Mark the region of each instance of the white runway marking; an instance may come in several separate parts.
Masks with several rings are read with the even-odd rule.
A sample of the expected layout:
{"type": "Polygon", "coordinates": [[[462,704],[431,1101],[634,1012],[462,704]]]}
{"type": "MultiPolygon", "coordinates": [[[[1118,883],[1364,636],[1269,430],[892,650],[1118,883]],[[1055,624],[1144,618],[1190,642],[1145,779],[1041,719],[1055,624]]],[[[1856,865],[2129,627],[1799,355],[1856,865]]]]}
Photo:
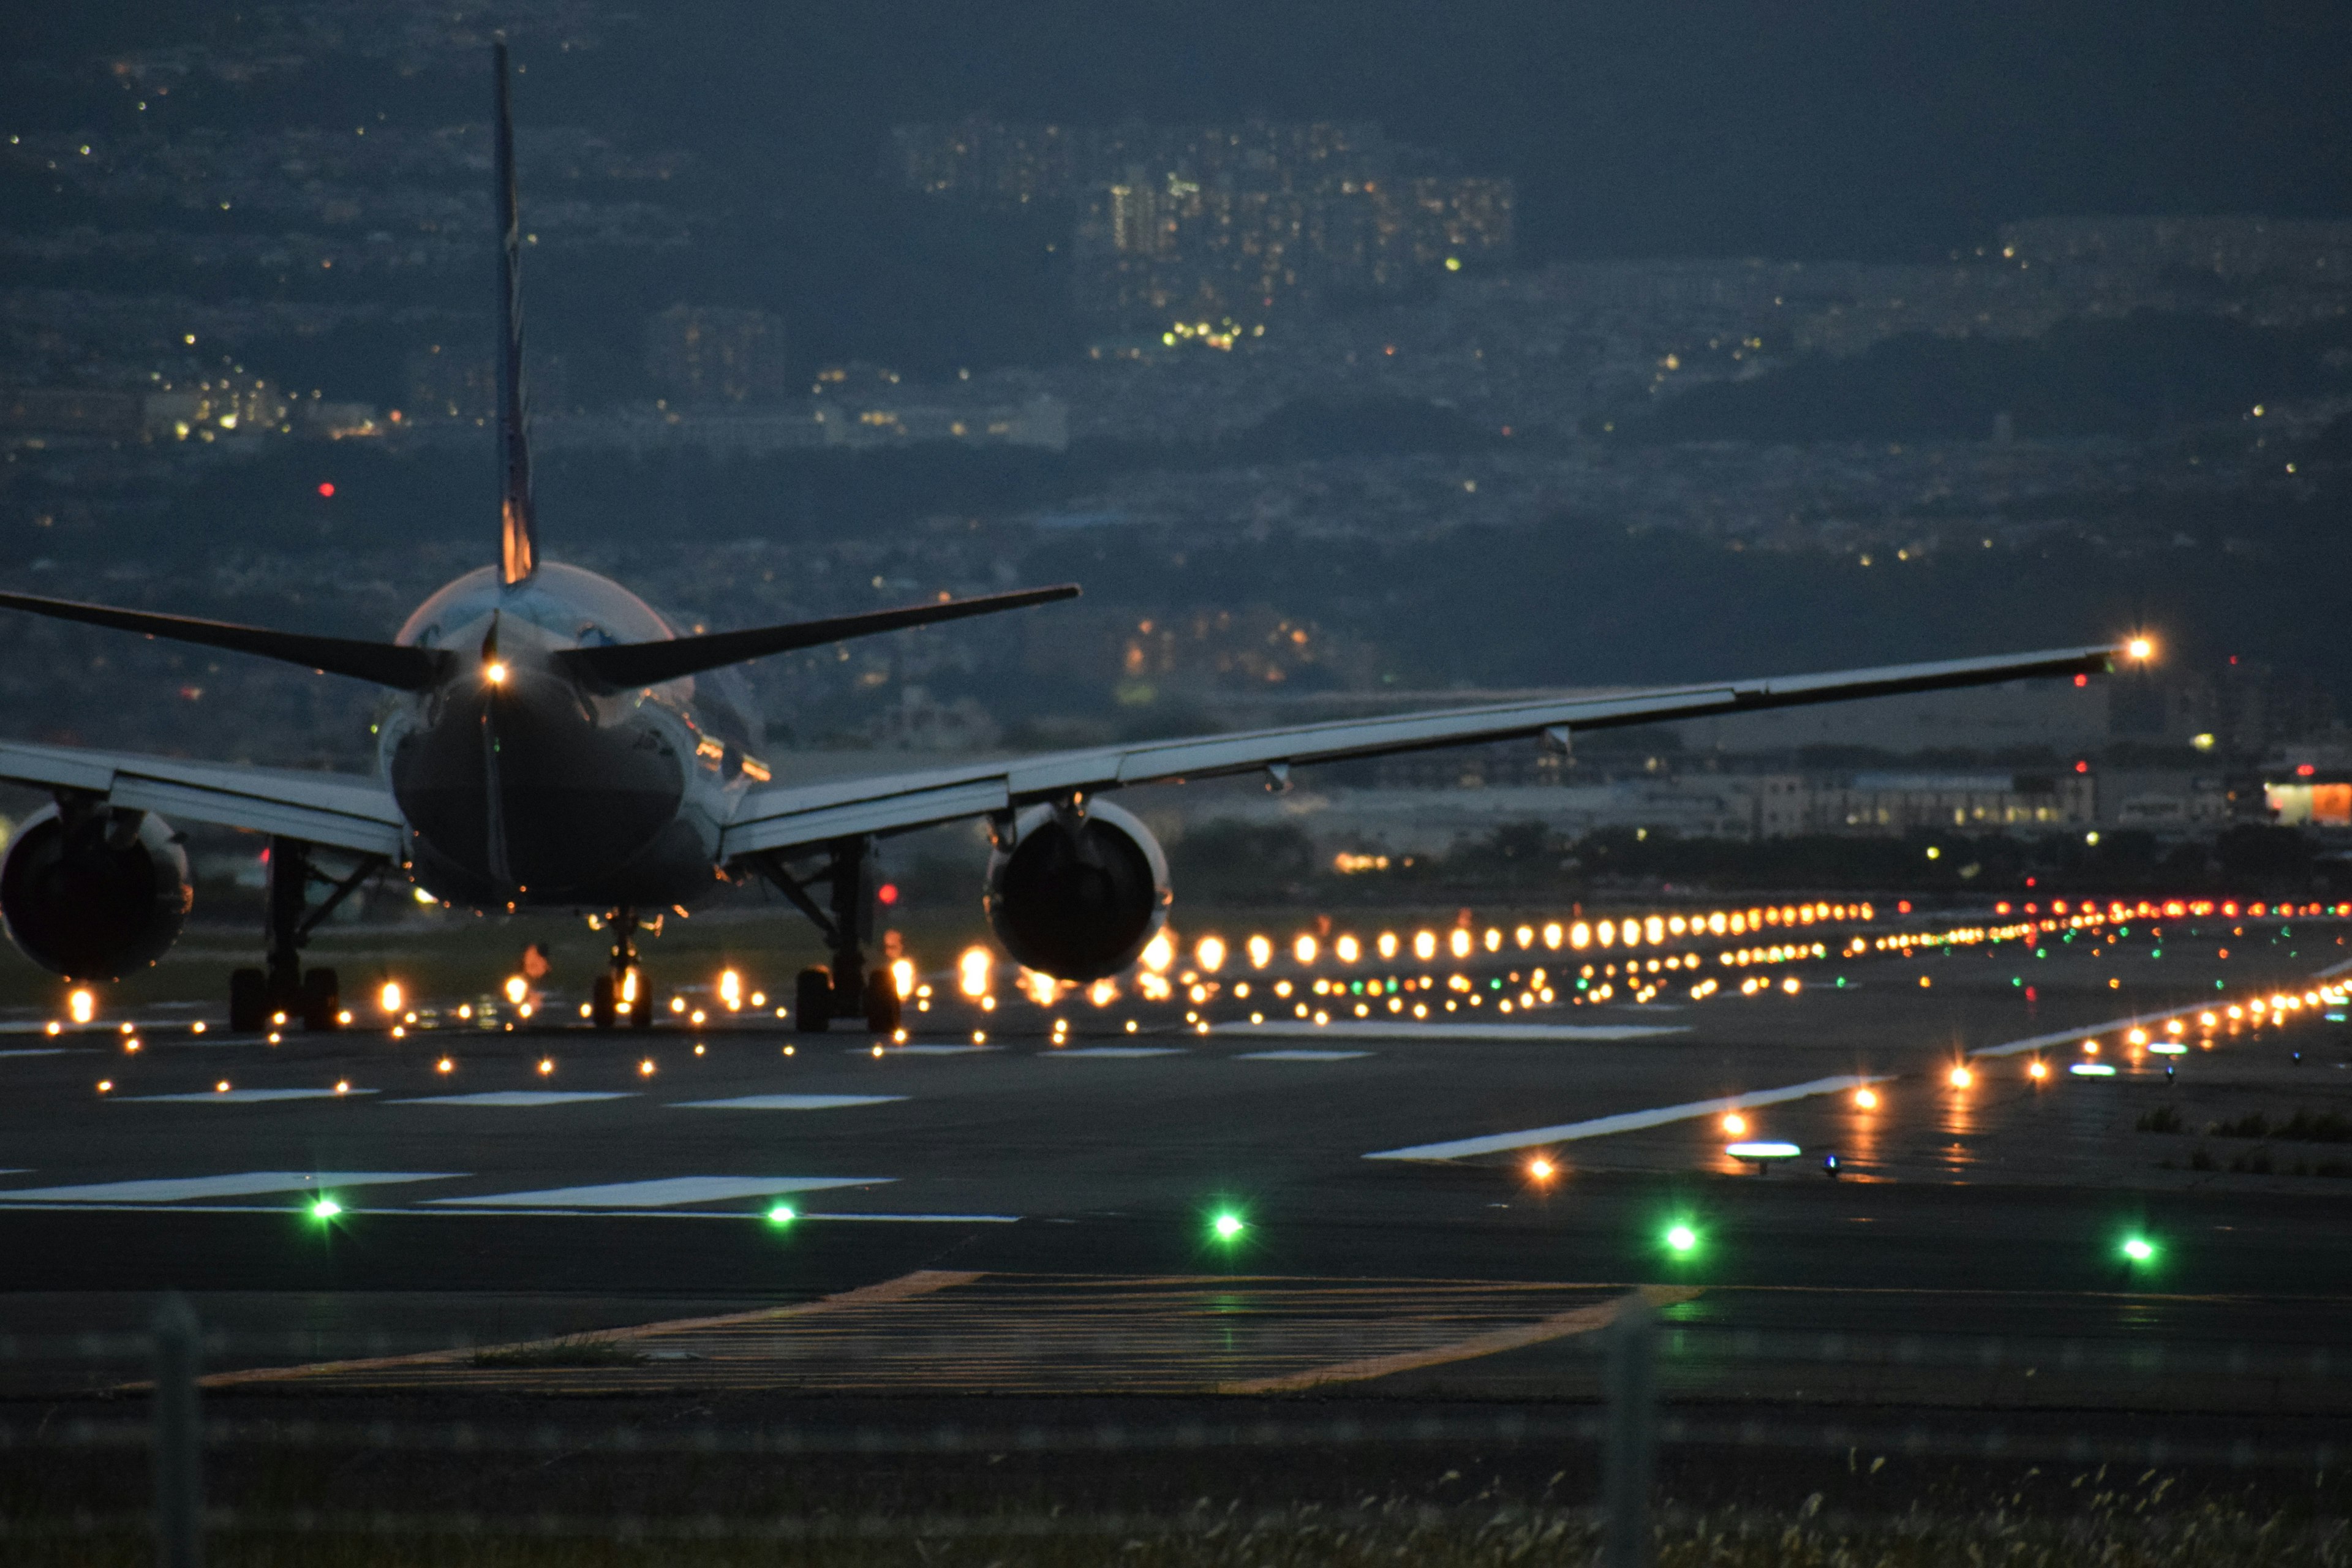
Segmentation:
{"type": "MultiPolygon", "coordinates": [[[[29,1058],[48,1057],[68,1053],[69,1047],[44,1047],[0,1049],[0,1058],[29,1058]]],[[[90,1047],[79,1047],[79,1051],[89,1051],[90,1047]]]]}
{"type": "Polygon", "coordinates": [[[517,1090],[410,1098],[387,1101],[392,1104],[482,1107],[540,1107],[572,1103],[607,1100],[633,1097],[629,1091],[577,1091],[517,1090]]]}
{"type": "Polygon", "coordinates": [[[1180,1047],[1091,1047],[1050,1050],[1038,1053],[1040,1057],[1051,1058],[1087,1058],[1119,1059],[1150,1058],[1188,1053],[1180,1047]]]}
{"type": "Polygon", "coordinates": [[[1283,1049],[1239,1054],[1232,1059],[1265,1061],[1302,1061],[1323,1062],[1359,1058],[1370,1056],[1370,1052],[1357,1050],[1283,1049]]]}
{"type": "Polygon", "coordinates": [[[878,1177],[839,1178],[788,1176],[683,1176],[632,1182],[436,1199],[429,1202],[450,1206],[526,1208],[657,1208],[886,1183],[895,1178],[878,1177]]]}
{"type": "Polygon", "coordinates": [[[461,1179],[465,1173],[344,1172],[255,1172],[204,1177],[130,1181],[0,1192],[0,1202],[98,1204],[167,1203],[188,1199],[247,1196],[263,1194],[461,1179]]]}
{"type": "Polygon", "coordinates": [[[1780,1088],[1622,1113],[1576,1122],[1368,1153],[1364,1158],[1389,1160],[1443,1160],[1463,1158],[1638,1131],[1684,1121],[1846,1090],[1888,1080],[1892,1075],[1864,1076],[1843,1075],[1780,1088]]]}
{"type": "Polygon", "coordinates": [[[118,1102],[246,1104],[321,1099],[354,1098],[377,1094],[376,1089],[357,1088],[340,1090],[331,1088],[237,1089],[117,1097],[118,1102]]]}
{"type": "Polygon", "coordinates": [[[1220,1024],[1218,1032],[1292,1037],[1347,1037],[1380,1039],[1481,1039],[1505,1041],[1581,1040],[1610,1041],[1651,1037],[1689,1032],[1689,1026],[1591,1025],[1485,1023],[1422,1023],[1335,1017],[1329,1025],[1318,1026],[1306,1020],[1273,1020],[1261,1024],[1220,1024]]]}
{"type": "MultiPolygon", "coordinates": [[[[886,1046],[886,1053],[889,1055],[941,1056],[993,1052],[1000,1047],[975,1044],[918,1043],[886,1046]]],[[[851,1047],[847,1054],[871,1057],[872,1047],[851,1047]]]]}
{"type": "Polygon", "coordinates": [[[814,1110],[887,1103],[908,1098],[900,1095],[813,1094],[764,1094],[717,1100],[671,1103],[672,1109],[814,1110]]]}

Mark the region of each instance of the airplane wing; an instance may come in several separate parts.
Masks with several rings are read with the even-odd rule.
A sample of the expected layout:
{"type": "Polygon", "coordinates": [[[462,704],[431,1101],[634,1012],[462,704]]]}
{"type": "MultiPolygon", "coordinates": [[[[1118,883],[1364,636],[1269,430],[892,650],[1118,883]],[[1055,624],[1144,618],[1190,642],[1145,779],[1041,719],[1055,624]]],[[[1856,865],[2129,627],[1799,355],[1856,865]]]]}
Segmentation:
{"type": "Polygon", "coordinates": [[[1800,676],[1634,690],[1595,697],[1544,699],[1058,752],[942,769],[763,789],[745,794],[722,836],[720,858],[819,845],[835,838],[908,830],[1070,795],[1149,783],[1181,781],[1454,745],[2007,681],[2025,678],[2104,673],[2118,659],[2146,658],[2145,645],[2136,642],[1800,676]]]}
{"type": "Polygon", "coordinates": [[[89,792],[118,806],[152,810],[173,821],[194,821],[288,837],[320,845],[396,858],[402,854],[404,821],[389,790],[373,781],[337,775],[0,741],[0,782],[89,792]]]}

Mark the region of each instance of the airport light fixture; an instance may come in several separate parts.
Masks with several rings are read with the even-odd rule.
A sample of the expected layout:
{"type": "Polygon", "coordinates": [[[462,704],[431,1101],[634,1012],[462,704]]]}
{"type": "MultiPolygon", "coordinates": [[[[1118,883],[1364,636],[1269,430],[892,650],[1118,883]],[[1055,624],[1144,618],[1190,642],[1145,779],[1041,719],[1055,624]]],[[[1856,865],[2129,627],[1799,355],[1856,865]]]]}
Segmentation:
{"type": "Polygon", "coordinates": [[[764,1217],[772,1225],[780,1226],[788,1226],[799,1217],[796,1211],[789,1205],[780,1202],[772,1205],[764,1217]]]}
{"type": "Polygon", "coordinates": [[[2120,1251],[2126,1261],[2135,1266],[2147,1266],[2155,1260],[2158,1250],[2154,1243],[2143,1235],[2134,1234],[2127,1237],[2121,1244],[2120,1251]]]}
{"type": "Polygon", "coordinates": [[[1699,1247],[1700,1237],[1696,1228],[1686,1221],[1677,1221],[1667,1227],[1663,1237],[1665,1247],[1675,1257],[1685,1258],[1694,1255],[1699,1247]]]}
{"type": "Polygon", "coordinates": [[[1246,1223],[1238,1214],[1231,1210],[1221,1210],[1213,1216],[1211,1226],[1212,1234],[1218,1242],[1230,1245],[1237,1241],[1246,1230],[1246,1223]]]}
{"type": "Polygon", "coordinates": [[[322,1222],[331,1221],[343,1213],[342,1205],[331,1194],[321,1194],[309,1205],[309,1214],[313,1219],[322,1222]]]}

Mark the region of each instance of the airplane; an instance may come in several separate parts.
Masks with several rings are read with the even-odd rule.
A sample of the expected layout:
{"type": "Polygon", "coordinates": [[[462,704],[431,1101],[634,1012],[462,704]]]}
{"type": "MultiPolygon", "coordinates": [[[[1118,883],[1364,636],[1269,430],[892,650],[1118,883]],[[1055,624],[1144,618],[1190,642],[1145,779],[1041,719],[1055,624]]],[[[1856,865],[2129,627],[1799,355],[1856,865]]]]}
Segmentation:
{"type": "Polygon", "coordinates": [[[1279,789],[1297,765],[1517,738],[1565,750],[1576,731],[2042,677],[2085,677],[2151,656],[2147,639],[1958,660],[1517,701],[1093,748],[811,784],[781,784],[749,749],[753,730],[703,675],[766,655],[1073,598],[1076,584],[1049,585],[799,623],[687,636],[616,581],[543,557],[533,500],[523,363],[518,206],[506,45],[493,45],[496,200],[500,238],[497,431],[501,475],[499,557],[428,596],[389,641],[310,635],[5,593],[0,607],[265,658],[373,683],[386,691],[373,779],[0,740],[0,779],[51,793],[0,857],[0,923],[27,958],[74,983],[110,982],[161,960],[179,933],[194,896],[175,818],[264,834],[268,845],[263,962],[230,975],[230,1026],[242,1033],[290,1018],[315,1031],[338,1026],[341,985],[332,968],[302,968],[301,950],[322,920],[372,877],[398,875],[437,901],[486,912],[569,908],[612,932],[609,963],[593,980],[588,1013],[597,1027],[651,1023],[636,938],[721,888],[764,881],[808,917],[825,942],[829,963],[799,973],[793,1022],[804,1032],[852,1018],[878,1032],[898,1027],[899,996],[887,969],[870,967],[880,838],[943,823],[984,817],[992,841],[982,902],[1003,951],[1031,970],[1081,984],[1124,971],[1161,928],[1172,900],[1166,858],[1143,822],[1106,797],[1121,787],[1256,773],[1279,789]]]}

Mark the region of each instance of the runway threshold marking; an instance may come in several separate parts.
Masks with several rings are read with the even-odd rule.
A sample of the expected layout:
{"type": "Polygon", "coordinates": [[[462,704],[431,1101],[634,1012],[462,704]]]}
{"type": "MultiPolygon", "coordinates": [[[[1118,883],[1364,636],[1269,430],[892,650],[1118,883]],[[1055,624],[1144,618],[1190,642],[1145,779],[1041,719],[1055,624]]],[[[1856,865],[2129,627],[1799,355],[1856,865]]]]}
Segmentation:
{"type": "Polygon", "coordinates": [[[1690,1026],[1593,1025],[1473,1023],[1415,1023],[1335,1018],[1328,1026],[1305,1020],[1274,1020],[1259,1024],[1237,1023],[1219,1026],[1219,1033],[1301,1037],[1340,1037],[1381,1039],[1475,1039],[1507,1041],[1610,1041],[1645,1038],[1689,1032],[1690,1026]]]}
{"type": "Polygon", "coordinates": [[[517,1209],[628,1209],[668,1207],[888,1183],[896,1178],[873,1177],[772,1176],[679,1176],[628,1182],[427,1200],[438,1205],[517,1209]]]}
{"type": "Polygon", "coordinates": [[[1268,1061],[1324,1062],[1367,1058],[1374,1053],[1360,1050],[1296,1048],[1239,1053],[1232,1060],[1268,1061]]]}
{"type": "Polygon", "coordinates": [[[684,1109],[805,1111],[870,1105],[904,1100],[909,1097],[898,1095],[818,1094],[761,1094],[717,1100],[671,1102],[670,1109],[684,1109]]]}
{"type": "Polygon", "coordinates": [[[373,1089],[280,1088],[181,1092],[152,1095],[115,1097],[115,1103],[190,1103],[246,1104],[323,1099],[344,1099],[371,1096],[379,1092],[373,1089]]]}
{"type": "Polygon", "coordinates": [[[173,1202],[189,1199],[247,1196],[263,1194],[463,1179],[467,1173],[360,1172],[250,1172],[202,1177],[143,1180],[0,1191],[0,1203],[76,1204],[114,1205],[173,1202]]]}
{"type": "Polygon", "coordinates": [[[838,1311],[895,1303],[981,1279],[978,1272],[924,1269],[871,1285],[786,1307],[588,1331],[561,1338],[506,1344],[217,1373],[201,1379],[202,1386],[217,1387],[402,1369],[470,1364],[486,1355],[523,1356],[534,1352],[590,1343],[622,1344],[666,1334],[742,1329],[838,1311]]]}
{"type": "Polygon", "coordinates": [[[1139,1058],[1188,1054],[1183,1048],[1169,1047],[1128,1047],[1109,1046],[1065,1048],[1036,1053],[1041,1057],[1056,1059],[1089,1058],[1110,1059],[1139,1058]]]}
{"type": "Polygon", "coordinates": [[[1381,1160],[1450,1160],[1593,1138],[1666,1125],[1674,1122],[1853,1089],[1890,1080],[1895,1075],[1839,1075],[1780,1088],[1621,1113],[1576,1122],[1371,1152],[1362,1158],[1381,1160]]]}
{"type": "Polygon", "coordinates": [[[1437,1347],[1362,1358],[1304,1371],[1219,1384],[1215,1392],[1232,1394],[1259,1394],[1304,1391],[1327,1384],[1365,1381],[1486,1356],[1545,1342],[1595,1331],[1613,1323],[1632,1300],[1644,1300],[1657,1309],[1690,1300],[1702,1293],[1697,1287],[1644,1286],[1614,1299],[1570,1310],[1529,1324],[1491,1331],[1437,1347]]]}
{"type": "Polygon", "coordinates": [[[584,1091],[513,1090],[404,1098],[386,1102],[391,1104],[492,1108],[532,1108],[633,1098],[631,1091],[584,1091]]]}

